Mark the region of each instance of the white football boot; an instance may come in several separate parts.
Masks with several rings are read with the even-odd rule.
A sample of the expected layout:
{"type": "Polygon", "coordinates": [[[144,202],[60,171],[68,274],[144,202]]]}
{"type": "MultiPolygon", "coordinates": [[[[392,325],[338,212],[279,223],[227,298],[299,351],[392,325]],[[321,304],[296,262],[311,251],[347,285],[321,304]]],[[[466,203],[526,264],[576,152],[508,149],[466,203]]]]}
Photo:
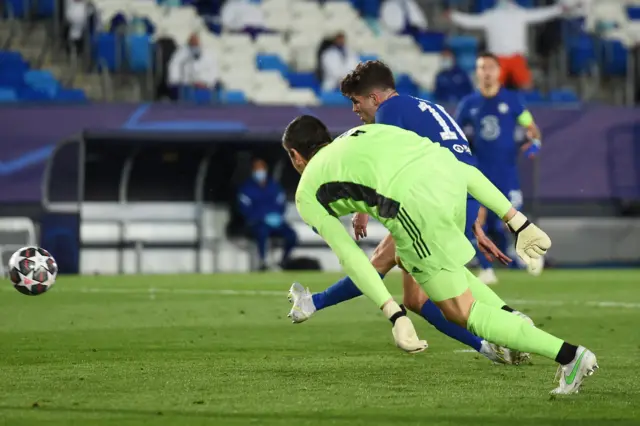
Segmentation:
{"type": "Polygon", "coordinates": [[[486,285],[494,285],[498,283],[498,279],[495,273],[494,269],[491,268],[487,269],[481,270],[477,277],[482,282],[486,285]]]}
{"type": "MultiPolygon", "coordinates": [[[[512,363],[516,365],[525,364],[531,364],[531,354],[526,352],[522,352],[514,350],[510,350],[511,359],[512,363]]],[[[535,327],[535,324],[531,318],[525,314],[521,312],[517,311],[513,311],[512,314],[519,316],[527,322],[533,327],[535,327]]]]}
{"type": "Polygon", "coordinates": [[[599,368],[595,354],[583,346],[579,346],[575,357],[571,363],[559,366],[558,370],[556,374],[556,379],[559,379],[559,386],[550,392],[552,395],[564,395],[578,393],[583,380],[587,377],[592,375],[599,368]]]}
{"type": "Polygon", "coordinates": [[[294,282],[289,290],[288,297],[289,302],[293,304],[293,306],[288,315],[289,318],[291,318],[293,323],[301,323],[309,319],[316,311],[315,306],[313,302],[312,295],[308,288],[306,290],[301,284],[294,282]]]}

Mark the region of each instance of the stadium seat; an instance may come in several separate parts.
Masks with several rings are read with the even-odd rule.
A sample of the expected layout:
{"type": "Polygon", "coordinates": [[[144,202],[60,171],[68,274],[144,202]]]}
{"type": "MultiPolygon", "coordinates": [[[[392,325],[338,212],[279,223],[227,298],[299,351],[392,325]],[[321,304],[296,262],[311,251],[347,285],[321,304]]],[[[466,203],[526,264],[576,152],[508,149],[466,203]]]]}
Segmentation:
{"type": "Polygon", "coordinates": [[[640,4],[631,4],[627,6],[627,15],[630,21],[631,20],[640,20],[640,4]]]}
{"type": "Polygon", "coordinates": [[[276,71],[280,72],[283,76],[287,75],[289,71],[289,67],[278,55],[272,54],[263,54],[261,53],[256,55],[256,65],[258,70],[265,71],[276,71]]]}
{"type": "Polygon", "coordinates": [[[24,71],[19,69],[4,69],[0,68],[0,87],[5,87],[20,88],[24,83],[24,71]]]}
{"type": "Polygon", "coordinates": [[[221,103],[235,105],[241,105],[249,103],[244,93],[244,92],[236,90],[222,90],[220,93],[220,99],[221,103]]]}
{"type": "Polygon", "coordinates": [[[44,70],[32,70],[24,73],[24,83],[31,87],[36,87],[47,86],[51,84],[56,82],[56,78],[50,71],[44,70]]]}
{"type": "Polygon", "coordinates": [[[361,62],[374,61],[379,59],[380,58],[376,55],[367,54],[363,55],[360,55],[360,60],[361,62]]]}
{"type": "Polygon", "coordinates": [[[105,66],[110,71],[114,71],[119,70],[122,62],[121,60],[122,56],[122,46],[119,42],[119,38],[116,34],[108,33],[98,33],[94,39],[94,53],[95,59],[100,67],[105,66]]]}
{"type": "Polygon", "coordinates": [[[38,0],[36,3],[37,7],[36,12],[37,16],[42,17],[51,17],[54,15],[56,0],[38,0]]]}
{"type": "Polygon", "coordinates": [[[577,95],[573,90],[569,89],[556,89],[550,91],[549,96],[549,100],[554,103],[576,103],[580,101],[577,95]]]}
{"type": "Polygon", "coordinates": [[[418,92],[418,88],[417,86],[408,75],[404,74],[399,74],[401,75],[396,76],[396,89],[399,93],[407,95],[415,96],[418,92]]]}
{"type": "Polygon", "coordinates": [[[477,0],[473,3],[475,3],[474,12],[479,13],[481,13],[488,9],[493,7],[495,4],[495,0],[477,0]]]}
{"type": "Polygon", "coordinates": [[[26,17],[28,13],[32,3],[28,0],[8,0],[5,7],[8,7],[9,16],[13,15],[14,17],[18,18],[22,18],[26,17]]]}
{"type": "Polygon", "coordinates": [[[602,70],[605,75],[614,76],[624,76],[627,72],[627,63],[628,49],[618,40],[602,40],[601,44],[602,52],[602,70]]]}
{"type": "Polygon", "coordinates": [[[329,106],[348,106],[352,103],[338,91],[323,91],[320,95],[320,100],[321,104],[329,106]]]}
{"type": "Polygon", "coordinates": [[[145,72],[151,67],[152,55],[150,36],[146,34],[142,35],[133,34],[126,36],[127,58],[129,69],[134,72],[145,72]]]}
{"type": "Polygon", "coordinates": [[[363,16],[377,18],[379,13],[380,6],[381,0],[359,0],[359,3],[356,7],[360,10],[363,16]]]}
{"type": "Polygon", "coordinates": [[[478,40],[476,37],[459,35],[460,36],[452,36],[448,38],[447,43],[448,47],[456,54],[471,53],[476,53],[478,48],[478,40]]]}
{"type": "Polygon", "coordinates": [[[315,73],[311,72],[290,72],[287,76],[290,86],[294,88],[310,88],[316,92],[319,92],[320,85],[316,77],[315,73]]]}
{"type": "Polygon", "coordinates": [[[446,37],[445,33],[428,31],[421,34],[417,37],[417,41],[424,53],[425,52],[440,52],[444,50],[446,42],[446,37]]]}
{"type": "Polygon", "coordinates": [[[87,102],[88,100],[84,91],[80,89],[60,89],[56,95],[55,100],[63,102],[87,102]]]}
{"type": "Polygon", "coordinates": [[[36,88],[26,87],[20,90],[19,95],[20,100],[31,102],[46,102],[50,101],[54,99],[56,95],[56,89],[52,86],[45,88],[36,88]]]}
{"type": "Polygon", "coordinates": [[[580,75],[590,72],[592,64],[595,63],[596,55],[594,43],[591,37],[586,34],[581,34],[568,40],[569,62],[569,70],[572,75],[580,75]]]}
{"type": "Polygon", "coordinates": [[[456,61],[458,65],[462,69],[467,72],[471,72],[475,70],[477,57],[476,53],[472,52],[465,52],[460,54],[456,55],[456,61]]]}
{"type": "Polygon", "coordinates": [[[424,90],[420,90],[417,97],[424,100],[433,101],[435,100],[432,92],[424,90]]]}
{"type": "Polygon", "coordinates": [[[16,93],[14,89],[10,88],[1,88],[0,86],[0,103],[4,103],[13,102],[17,101],[18,98],[16,93]]]}
{"type": "Polygon", "coordinates": [[[12,51],[0,51],[0,64],[4,68],[5,66],[17,63],[24,63],[22,55],[18,52],[12,51]]]}
{"type": "Polygon", "coordinates": [[[544,97],[543,96],[540,91],[536,90],[531,90],[529,91],[522,91],[521,90],[520,95],[526,104],[535,104],[544,103],[545,101],[544,97]]]}

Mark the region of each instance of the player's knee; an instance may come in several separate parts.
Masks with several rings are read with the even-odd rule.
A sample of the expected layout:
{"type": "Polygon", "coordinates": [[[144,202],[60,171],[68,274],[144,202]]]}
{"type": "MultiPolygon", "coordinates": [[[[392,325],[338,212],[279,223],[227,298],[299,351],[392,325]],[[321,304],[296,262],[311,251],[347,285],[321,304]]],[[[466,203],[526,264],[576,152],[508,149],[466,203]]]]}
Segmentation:
{"type": "Polygon", "coordinates": [[[419,315],[422,309],[422,306],[427,302],[428,298],[424,292],[415,292],[409,293],[405,292],[403,296],[403,303],[406,309],[419,315]]]}
{"type": "Polygon", "coordinates": [[[468,290],[457,297],[440,302],[437,303],[447,320],[466,328],[471,310],[474,300],[470,290],[468,290]]]}

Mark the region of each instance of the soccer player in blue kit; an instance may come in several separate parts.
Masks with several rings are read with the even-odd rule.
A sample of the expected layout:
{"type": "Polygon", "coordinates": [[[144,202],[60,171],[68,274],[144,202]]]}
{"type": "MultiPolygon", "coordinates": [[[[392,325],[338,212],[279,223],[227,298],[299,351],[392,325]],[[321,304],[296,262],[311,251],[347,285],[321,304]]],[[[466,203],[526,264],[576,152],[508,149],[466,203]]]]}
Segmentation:
{"type": "MultiPolygon", "coordinates": [[[[477,167],[511,202],[515,209],[522,208],[523,198],[519,181],[517,162],[519,152],[524,151],[526,156],[533,159],[540,149],[540,133],[530,112],[525,108],[517,93],[502,87],[500,83],[500,66],[497,57],[490,53],[484,53],[478,56],[476,67],[479,90],[463,98],[455,115],[455,119],[471,139],[471,148],[477,160],[477,167]],[[516,132],[519,126],[526,129],[528,142],[521,147],[516,143],[516,132]]],[[[511,255],[513,249],[508,247],[511,240],[510,232],[496,215],[481,208],[478,219],[484,226],[485,232],[496,235],[497,247],[511,255]]],[[[482,256],[477,256],[482,270],[477,277],[486,284],[496,284],[498,280],[489,260],[482,256]]],[[[533,275],[540,274],[544,265],[542,257],[528,266],[527,270],[533,275]]],[[[525,267],[515,255],[513,266],[525,267]]]]}
{"type": "MultiPolygon", "coordinates": [[[[341,83],[341,92],[352,100],[354,112],[366,123],[388,124],[410,130],[450,149],[459,160],[475,166],[475,159],[461,129],[442,106],[428,101],[396,93],[393,72],[381,61],[368,61],[358,65],[341,83]]],[[[447,321],[440,310],[406,271],[403,271],[404,306],[423,317],[443,333],[473,348],[494,362],[517,364],[529,359],[529,354],[512,351],[499,347],[476,336],[454,323],[447,321]]],[[[313,294],[298,283],[293,284],[289,293],[289,300],[294,304],[288,316],[296,323],[304,322],[317,311],[360,296],[361,292],[349,277],[345,277],[324,291],[313,294]]],[[[479,206],[475,200],[469,197],[465,234],[487,258],[496,258],[505,263],[511,262],[484,234],[476,222],[479,206]]],[[[370,261],[381,276],[385,276],[396,264],[395,243],[389,234],[377,247],[370,261]]],[[[492,300],[495,305],[531,321],[526,315],[512,309],[487,286],[479,282],[471,290],[475,297],[492,300]]],[[[367,215],[357,214],[352,218],[356,239],[366,238],[367,215]]]]}

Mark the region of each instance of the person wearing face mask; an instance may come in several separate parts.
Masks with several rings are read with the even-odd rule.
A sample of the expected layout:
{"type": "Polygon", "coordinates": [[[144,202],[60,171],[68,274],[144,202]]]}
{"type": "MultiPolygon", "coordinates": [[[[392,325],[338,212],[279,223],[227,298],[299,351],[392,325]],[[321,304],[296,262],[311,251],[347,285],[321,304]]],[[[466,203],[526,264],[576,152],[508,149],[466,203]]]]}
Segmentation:
{"type": "Polygon", "coordinates": [[[257,243],[260,263],[259,269],[263,271],[268,269],[266,261],[268,239],[273,236],[280,236],[284,241],[284,249],[280,264],[284,269],[291,254],[297,243],[297,235],[290,225],[286,223],[284,217],[286,206],[286,196],[281,185],[268,176],[268,170],[266,162],[256,157],[253,162],[252,169],[252,175],[240,188],[238,195],[238,203],[240,212],[257,243]]]}
{"type": "Polygon", "coordinates": [[[469,75],[457,64],[454,54],[449,50],[445,50],[442,55],[441,66],[441,71],[437,74],[435,82],[435,90],[434,96],[437,102],[458,102],[473,91],[473,86],[469,75]]]}
{"type": "MultiPolygon", "coordinates": [[[[202,50],[200,43],[200,39],[198,33],[194,31],[189,38],[187,44],[177,49],[169,61],[168,74],[168,85],[174,88],[185,87],[193,87],[203,89],[214,89],[218,83],[218,72],[216,60],[214,53],[210,50],[202,50]]],[[[177,100],[178,89],[173,91],[170,99],[177,100]]]]}
{"type": "Polygon", "coordinates": [[[477,15],[473,15],[454,11],[449,13],[451,21],[456,25],[465,29],[485,31],[487,42],[487,48],[498,57],[502,71],[500,84],[513,86],[518,89],[530,90],[533,84],[531,73],[526,58],[528,53],[527,32],[529,25],[544,23],[560,16],[567,7],[557,4],[552,6],[529,9],[521,7],[512,0],[498,0],[495,7],[477,15]]]}

